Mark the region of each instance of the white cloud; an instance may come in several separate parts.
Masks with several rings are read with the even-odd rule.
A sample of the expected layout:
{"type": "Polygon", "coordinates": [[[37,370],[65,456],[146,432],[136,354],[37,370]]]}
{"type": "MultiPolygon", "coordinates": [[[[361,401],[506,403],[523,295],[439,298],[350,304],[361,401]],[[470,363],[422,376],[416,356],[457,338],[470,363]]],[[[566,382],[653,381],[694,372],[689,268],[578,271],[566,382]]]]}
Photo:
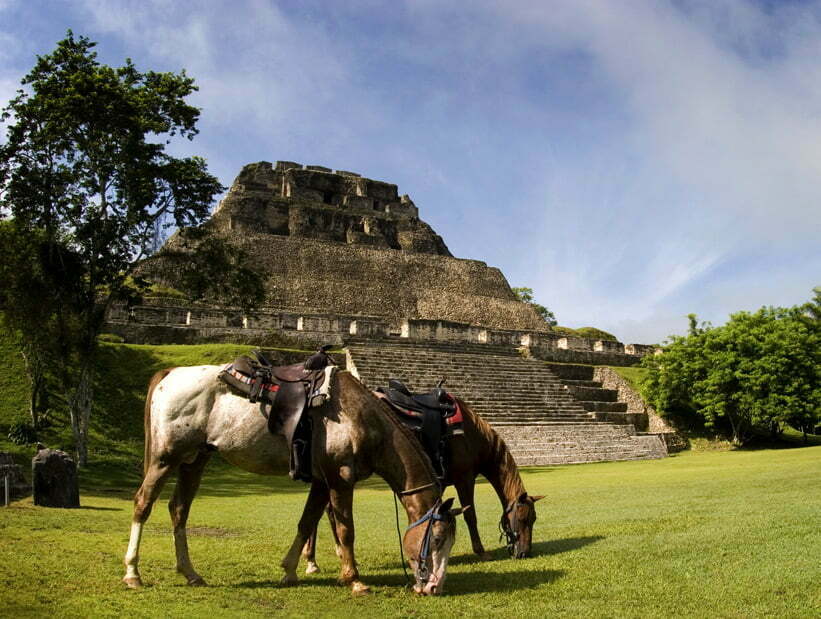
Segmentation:
{"type": "MultiPolygon", "coordinates": [[[[83,0],[82,22],[106,50],[120,46],[143,69],[188,70],[201,88],[194,100],[204,111],[194,148],[227,183],[247,161],[276,158],[342,167],[401,184],[458,257],[478,258],[501,268],[514,285],[528,285],[568,326],[597,325],[631,341],[661,340],[669,328],[684,329],[689,311],[718,322],[738,308],[801,301],[800,290],[817,284],[818,260],[790,261],[790,255],[812,255],[821,231],[818,198],[821,194],[821,4],[774,3],[765,13],[756,3],[731,0],[527,2],[488,1],[455,6],[429,0],[387,4],[373,3],[174,2],[170,0],[83,0]]],[[[20,75],[0,71],[0,94],[20,75]]]]}

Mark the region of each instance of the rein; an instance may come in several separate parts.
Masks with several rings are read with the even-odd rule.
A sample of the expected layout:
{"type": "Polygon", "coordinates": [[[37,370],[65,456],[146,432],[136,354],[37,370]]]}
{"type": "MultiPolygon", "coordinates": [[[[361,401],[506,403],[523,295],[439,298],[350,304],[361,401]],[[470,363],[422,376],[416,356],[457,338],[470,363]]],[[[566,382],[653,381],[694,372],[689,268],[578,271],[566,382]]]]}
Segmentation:
{"type": "Polygon", "coordinates": [[[515,550],[515,545],[519,538],[517,510],[516,509],[520,504],[518,499],[511,502],[505,510],[499,523],[500,535],[499,540],[500,542],[505,538],[507,550],[512,557],[515,550]],[[513,519],[513,523],[509,525],[507,517],[510,512],[514,514],[513,519]]]}
{"type": "Polygon", "coordinates": [[[423,539],[417,564],[416,575],[418,580],[422,583],[423,587],[427,584],[429,577],[429,571],[427,565],[427,561],[430,551],[430,546],[432,534],[432,526],[434,522],[446,520],[437,511],[441,505],[441,499],[437,499],[433,506],[429,509],[423,517],[411,524],[406,528],[406,532],[414,528],[427,522],[427,525],[423,539]]]}
{"type": "Polygon", "coordinates": [[[406,496],[411,495],[426,489],[439,486],[436,482],[432,482],[421,486],[406,490],[400,491],[398,494],[401,496],[406,496]]]}
{"type": "MultiPolygon", "coordinates": [[[[439,515],[437,511],[442,504],[440,497],[423,517],[408,526],[406,532],[419,525],[428,522],[420,550],[417,570],[415,575],[423,585],[427,584],[429,575],[427,565],[427,560],[430,550],[433,522],[445,520],[443,516],[439,515]]],[[[402,538],[399,523],[398,501],[397,496],[407,496],[432,487],[439,487],[435,481],[418,487],[394,493],[396,527],[399,544],[400,558],[406,583],[410,585],[403,549],[402,538]]]]}

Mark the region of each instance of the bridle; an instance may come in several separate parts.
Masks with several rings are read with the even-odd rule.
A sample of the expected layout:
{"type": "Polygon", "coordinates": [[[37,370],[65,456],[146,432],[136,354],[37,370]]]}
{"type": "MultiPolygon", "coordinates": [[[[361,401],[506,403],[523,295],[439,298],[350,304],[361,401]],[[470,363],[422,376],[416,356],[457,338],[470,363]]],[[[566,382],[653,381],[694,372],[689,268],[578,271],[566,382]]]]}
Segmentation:
{"type": "Polygon", "coordinates": [[[416,527],[427,523],[424,535],[421,543],[415,574],[417,581],[423,588],[427,585],[430,575],[427,563],[430,553],[431,540],[433,532],[433,524],[438,521],[442,521],[446,520],[445,516],[437,513],[442,504],[441,499],[437,499],[433,506],[419,519],[409,525],[406,529],[406,533],[416,527]]]}
{"type": "Polygon", "coordinates": [[[506,546],[510,555],[514,557],[515,551],[515,546],[520,536],[520,520],[518,516],[518,508],[528,504],[521,501],[517,498],[508,505],[504,511],[499,523],[500,535],[500,541],[506,538],[506,546]],[[508,515],[513,513],[512,522],[509,522],[508,515]]]}

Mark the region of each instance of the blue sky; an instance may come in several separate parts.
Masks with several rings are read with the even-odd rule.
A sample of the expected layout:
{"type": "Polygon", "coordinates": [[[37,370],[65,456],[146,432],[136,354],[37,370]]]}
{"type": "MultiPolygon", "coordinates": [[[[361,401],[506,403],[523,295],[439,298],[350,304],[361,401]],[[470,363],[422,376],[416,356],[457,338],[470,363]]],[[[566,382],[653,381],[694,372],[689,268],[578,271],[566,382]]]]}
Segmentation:
{"type": "Polygon", "coordinates": [[[202,154],[226,186],[246,162],[281,159],[350,170],[400,185],[457,257],[480,259],[503,270],[512,286],[532,286],[538,301],[554,310],[561,325],[602,327],[626,342],[653,342],[686,330],[688,312],[720,325],[733,311],[804,302],[821,280],[821,2],[690,0],[663,2],[593,0],[541,1],[241,1],[0,0],[0,101],[8,101],[37,54],[48,53],[69,28],[96,41],[101,60],[118,66],[128,56],[142,69],[189,71],[201,88],[192,101],[202,108],[201,133],[193,143],[179,144],[179,154],[202,154]]]}

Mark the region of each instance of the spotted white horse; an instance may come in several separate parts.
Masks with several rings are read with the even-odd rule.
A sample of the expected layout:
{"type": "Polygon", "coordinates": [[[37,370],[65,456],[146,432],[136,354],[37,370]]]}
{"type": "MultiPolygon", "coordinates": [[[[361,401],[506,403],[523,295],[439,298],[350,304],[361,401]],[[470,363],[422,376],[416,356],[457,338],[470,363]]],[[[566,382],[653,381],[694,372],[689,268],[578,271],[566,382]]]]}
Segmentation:
{"type": "MultiPolygon", "coordinates": [[[[312,469],[315,475],[294,541],[282,562],[284,584],[295,584],[301,550],[329,500],[335,517],[341,564],[340,582],[350,585],[354,594],[368,593],[368,588],[360,579],[354,556],[353,490],[355,483],[375,473],[383,477],[400,499],[411,524],[403,536],[403,546],[415,576],[417,594],[437,594],[443,590],[449,556],[455,537],[455,517],[467,508],[451,509],[452,498],[443,503],[433,468],[417,443],[389,409],[347,372],[335,373],[329,401],[310,412],[313,417],[312,469]]],[[[175,544],[177,568],[191,586],[206,584],[191,564],[186,537],[186,520],[208,459],[217,450],[229,463],[258,474],[283,474],[288,472],[288,450],[284,438],[270,434],[258,406],[235,394],[217,379],[221,366],[177,367],[157,373],[150,382],[145,407],[145,448],[144,479],[135,496],[130,540],[125,559],[126,572],[123,581],[130,587],[140,587],[139,548],[144,525],[165,482],[176,471],[177,484],[169,505],[175,544]]]]}

